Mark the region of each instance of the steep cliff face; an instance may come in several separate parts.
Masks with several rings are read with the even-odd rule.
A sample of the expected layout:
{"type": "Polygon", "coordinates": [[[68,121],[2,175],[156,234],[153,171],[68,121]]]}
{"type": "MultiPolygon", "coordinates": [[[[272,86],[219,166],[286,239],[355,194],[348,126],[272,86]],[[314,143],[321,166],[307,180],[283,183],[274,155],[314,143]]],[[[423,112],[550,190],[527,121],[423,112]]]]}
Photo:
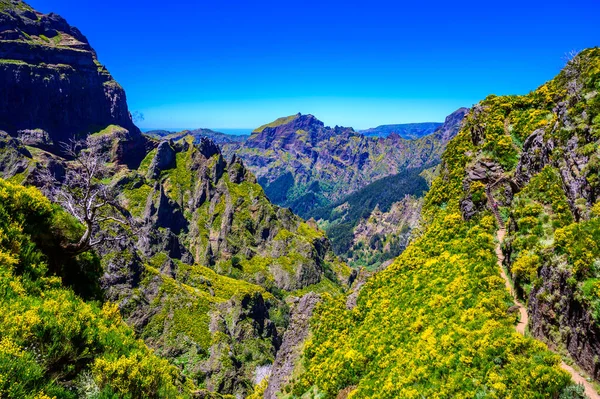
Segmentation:
{"type": "Polygon", "coordinates": [[[125,92],[98,60],[96,54],[80,31],[70,25],[62,18],[55,14],[44,15],[35,11],[22,1],[3,0],[0,10],[0,128],[12,136],[22,138],[27,144],[60,153],[62,143],[100,131],[111,125],[121,126],[127,133],[119,140],[129,153],[127,159],[119,159],[132,165],[141,160],[145,142],[139,130],[133,123],[127,107],[125,92]]]}
{"type": "Polygon", "coordinates": [[[245,142],[225,145],[224,152],[229,156],[234,153],[241,157],[250,170],[255,174],[271,200],[279,205],[288,207],[303,217],[312,217],[314,209],[336,202],[372,182],[381,178],[401,173],[407,169],[436,164],[446,144],[456,133],[467,110],[459,109],[435,133],[416,140],[407,140],[394,133],[385,138],[366,137],[350,128],[338,127],[333,128],[327,127],[312,115],[292,115],[256,129],[245,142]]]}

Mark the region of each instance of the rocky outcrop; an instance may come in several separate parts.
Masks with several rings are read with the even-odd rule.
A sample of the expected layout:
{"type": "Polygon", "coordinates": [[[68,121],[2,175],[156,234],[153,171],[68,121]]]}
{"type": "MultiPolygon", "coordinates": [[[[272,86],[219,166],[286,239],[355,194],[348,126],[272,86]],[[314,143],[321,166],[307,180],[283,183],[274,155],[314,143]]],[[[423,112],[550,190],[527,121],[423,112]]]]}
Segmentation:
{"type": "Polygon", "coordinates": [[[539,173],[546,165],[550,164],[550,156],[554,147],[553,139],[545,139],[545,131],[542,129],[537,129],[526,139],[523,145],[523,151],[516,169],[514,180],[519,187],[524,187],[533,175],[539,173]]]}
{"type": "Polygon", "coordinates": [[[350,286],[350,290],[346,302],[346,309],[350,310],[354,309],[357,305],[360,292],[362,288],[366,283],[369,278],[374,274],[374,273],[362,268],[355,274],[355,278],[352,282],[350,286]]]}
{"type": "Polygon", "coordinates": [[[6,132],[0,131],[0,177],[5,178],[9,178],[25,172],[30,167],[32,155],[24,146],[20,141],[9,136],[6,132]]]}
{"type": "Polygon", "coordinates": [[[589,309],[585,308],[579,301],[572,299],[578,296],[576,287],[569,283],[570,273],[554,265],[547,265],[541,268],[539,275],[541,284],[534,287],[529,296],[528,310],[530,323],[529,327],[533,336],[542,340],[552,347],[557,349],[563,346],[580,367],[597,380],[600,376],[600,330],[589,309]]]}
{"type": "Polygon", "coordinates": [[[312,316],[314,308],[320,302],[320,297],[314,293],[309,293],[299,299],[296,299],[292,305],[290,324],[283,337],[283,341],[276,357],[264,396],[265,399],[277,399],[277,395],[284,386],[289,382],[295,367],[299,364],[299,360],[302,352],[304,342],[309,335],[310,327],[309,321],[312,316]]]}
{"type": "MultiPolygon", "coordinates": [[[[110,125],[118,125],[130,132],[133,149],[143,148],[147,144],[140,131],[133,123],[127,107],[125,92],[98,61],[95,53],[84,36],[58,15],[38,13],[21,1],[17,0],[0,12],[0,128],[15,137],[21,137],[27,144],[61,153],[61,143],[99,131],[110,125]]],[[[128,154],[129,165],[141,162],[144,150],[128,154]]]]}
{"type": "Polygon", "coordinates": [[[248,355],[247,350],[240,344],[250,341],[261,341],[268,344],[273,352],[267,355],[274,356],[281,343],[274,324],[269,318],[268,310],[262,295],[254,293],[245,295],[240,298],[235,298],[218,306],[211,314],[210,331],[213,335],[223,337],[209,349],[210,356],[200,367],[207,376],[206,385],[209,390],[219,392],[228,392],[237,396],[244,395],[247,390],[247,382],[254,372],[255,362],[244,361],[244,357],[248,355]],[[227,363],[223,362],[223,358],[229,358],[234,367],[227,367],[227,363]]]}
{"type": "Polygon", "coordinates": [[[456,136],[458,132],[462,127],[464,119],[468,113],[470,109],[464,107],[455,111],[451,114],[446,117],[444,123],[433,133],[434,137],[442,142],[447,143],[456,136]]]}
{"type": "Polygon", "coordinates": [[[144,216],[145,223],[150,225],[155,229],[162,228],[169,229],[177,235],[183,231],[188,229],[188,223],[177,203],[165,195],[163,184],[157,183],[152,194],[148,198],[148,202],[146,206],[146,210],[144,216]]]}
{"type": "Polygon", "coordinates": [[[383,263],[400,255],[408,245],[411,240],[413,230],[418,227],[424,198],[416,198],[407,194],[402,200],[393,204],[387,212],[382,212],[377,205],[368,217],[360,220],[353,230],[352,257],[350,264],[362,265],[375,268],[383,263]]]}
{"type": "Polygon", "coordinates": [[[153,159],[148,171],[148,177],[151,179],[157,179],[160,175],[161,171],[171,169],[176,166],[176,152],[168,141],[163,141],[158,145],[156,154],[153,159]]]}

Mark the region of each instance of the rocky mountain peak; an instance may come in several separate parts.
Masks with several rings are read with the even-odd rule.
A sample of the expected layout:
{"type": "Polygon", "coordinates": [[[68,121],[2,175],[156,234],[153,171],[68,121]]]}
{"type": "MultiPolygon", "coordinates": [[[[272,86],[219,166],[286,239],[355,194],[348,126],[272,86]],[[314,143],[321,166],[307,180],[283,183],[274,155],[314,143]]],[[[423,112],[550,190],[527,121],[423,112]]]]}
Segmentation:
{"type": "Polygon", "coordinates": [[[302,151],[306,151],[315,146],[319,141],[326,140],[333,136],[345,134],[356,134],[352,128],[336,126],[334,128],[326,127],[323,122],[318,119],[313,115],[309,114],[305,115],[299,113],[295,115],[280,118],[255,130],[245,144],[248,147],[263,149],[277,149],[302,151]]]}
{"type": "Polygon", "coordinates": [[[434,132],[435,137],[444,142],[450,141],[459,131],[461,127],[463,121],[465,117],[469,111],[469,108],[462,107],[455,111],[451,114],[446,117],[443,125],[437,129],[435,133],[434,132]]]}
{"type": "Polygon", "coordinates": [[[76,49],[91,52],[95,54],[86,37],[76,28],[70,26],[65,19],[54,13],[44,14],[36,11],[24,2],[17,0],[2,0],[0,3],[0,40],[8,40],[26,42],[45,47],[56,47],[76,49]]]}

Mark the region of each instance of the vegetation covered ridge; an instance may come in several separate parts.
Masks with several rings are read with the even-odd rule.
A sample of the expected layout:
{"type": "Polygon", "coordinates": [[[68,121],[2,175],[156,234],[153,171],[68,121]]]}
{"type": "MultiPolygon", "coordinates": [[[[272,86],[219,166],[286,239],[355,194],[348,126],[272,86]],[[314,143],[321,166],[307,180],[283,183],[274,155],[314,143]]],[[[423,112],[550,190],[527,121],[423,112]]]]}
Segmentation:
{"type": "MultiPolygon", "coordinates": [[[[588,351],[589,341],[595,338],[596,325],[586,323],[595,310],[593,283],[595,276],[595,225],[597,137],[599,129],[600,49],[584,50],[553,80],[526,96],[488,97],[469,113],[465,125],[444,151],[441,171],[424,200],[422,233],[394,263],[367,282],[360,293],[356,307],[349,309],[342,298],[332,298],[318,306],[311,323],[312,335],[304,348],[304,361],[293,382],[283,390],[288,397],[311,395],[334,398],[343,390],[353,398],[487,397],[494,398],[582,398],[583,388],[572,383],[570,375],[560,368],[561,358],[549,351],[544,343],[517,333],[513,328],[518,316],[497,268],[495,250],[496,221],[493,212],[498,212],[516,237],[504,245],[509,271],[532,285],[520,284],[531,315],[530,332],[554,346],[570,348],[562,334],[543,334],[553,328],[566,332],[588,351]],[[518,243],[529,257],[509,269],[518,243]],[[578,303],[580,321],[577,326],[568,324],[578,303]],[[562,161],[572,166],[559,170],[562,161]],[[546,237],[555,230],[554,240],[546,237]],[[561,315],[552,308],[567,312],[561,315]]],[[[573,356],[583,368],[588,355],[573,356]]]]}

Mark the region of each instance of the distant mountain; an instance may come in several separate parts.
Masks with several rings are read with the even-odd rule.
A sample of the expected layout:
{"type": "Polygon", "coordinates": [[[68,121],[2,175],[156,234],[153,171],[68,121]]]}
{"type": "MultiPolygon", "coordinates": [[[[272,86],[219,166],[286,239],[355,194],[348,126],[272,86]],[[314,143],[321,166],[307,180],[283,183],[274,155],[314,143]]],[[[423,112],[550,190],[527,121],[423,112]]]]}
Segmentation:
{"type": "Polygon", "coordinates": [[[291,208],[296,213],[306,218],[313,216],[313,210],[332,204],[373,182],[382,178],[403,173],[407,169],[434,165],[438,163],[447,142],[457,133],[467,109],[461,108],[454,113],[433,133],[415,140],[407,140],[394,133],[385,138],[367,137],[348,127],[327,127],[312,115],[299,114],[280,118],[255,130],[245,142],[223,144],[223,150],[229,157],[235,154],[242,158],[246,166],[255,174],[271,200],[279,205],[291,208]]]}
{"type": "Polygon", "coordinates": [[[434,133],[444,123],[434,122],[426,122],[424,123],[394,124],[392,125],[382,125],[377,127],[359,131],[362,134],[369,137],[387,137],[394,132],[404,139],[416,139],[434,133]]]}
{"type": "Polygon", "coordinates": [[[200,128],[201,129],[185,130],[179,132],[175,132],[166,130],[152,130],[145,133],[147,135],[159,139],[172,139],[177,140],[187,136],[193,136],[196,143],[200,142],[201,138],[209,138],[217,144],[222,144],[240,142],[244,141],[250,136],[244,135],[235,135],[214,131],[210,129],[200,128]]]}

